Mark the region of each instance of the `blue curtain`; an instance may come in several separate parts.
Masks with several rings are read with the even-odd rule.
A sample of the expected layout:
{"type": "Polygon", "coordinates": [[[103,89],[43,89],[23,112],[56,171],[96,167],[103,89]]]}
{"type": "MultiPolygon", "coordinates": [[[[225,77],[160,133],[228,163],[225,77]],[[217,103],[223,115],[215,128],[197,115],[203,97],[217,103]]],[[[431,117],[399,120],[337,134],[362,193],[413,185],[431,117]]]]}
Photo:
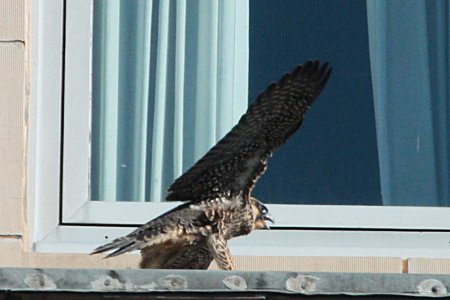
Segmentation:
{"type": "Polygon", "coordinates": [[[96,0],[94,4],[92,99],[92,130],[90,188],[92,200],[113,201],[163,201],[166,189],[172,181],[188,168],[234,125],[247,107],[248,75],[248,1],[226,0],[199,0],[195,1],[177,0],[108,1],[96,0]]]}
{"type": "Polygon", "coordinates": [[[450,5],[448,0],[427,1],[423,0],[367,0],[370,55],[374,95],[382,196],[384,205],[433,206],[446,206],[450,205],[449,192],[449,153],[449,51],[450,5]]]}

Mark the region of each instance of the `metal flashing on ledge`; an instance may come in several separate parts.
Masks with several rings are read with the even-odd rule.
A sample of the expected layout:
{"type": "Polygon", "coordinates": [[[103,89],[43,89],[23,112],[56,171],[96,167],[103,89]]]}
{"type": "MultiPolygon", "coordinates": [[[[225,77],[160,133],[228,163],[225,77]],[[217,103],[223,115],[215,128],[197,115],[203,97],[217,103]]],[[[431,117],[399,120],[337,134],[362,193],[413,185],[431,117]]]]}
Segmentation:
{"type": "Polygon", "coordinates": [[[124,298],[141,295],[143,299],[150,299],[157,294],[165,299],[174,298],[179,298],[181,294],[186,296],[199,295],[219,295],[223,298],[239,298],[245,295],[262,299],[290,299],[294,295],[298,297],[303,295],[318,299],[331,297],[335,299],[344,299],[348,296],[394,296],[401,298],[406,297],[450,297],[450,276],[440,275],[396,274],[352,273],[317,273],[271,272],[217,271],[178,270],[133,270],[81,269],[40,269],[18,268],[2,268],[0,272],[0,299],[9,299],[7,295],[23,293],[20,299],[34,299],[25,297],[27,294],[49,292],[54,295],[73,293],[92,294],[91,299],[101,299],[102,295],[119,294],[124,298]]]}

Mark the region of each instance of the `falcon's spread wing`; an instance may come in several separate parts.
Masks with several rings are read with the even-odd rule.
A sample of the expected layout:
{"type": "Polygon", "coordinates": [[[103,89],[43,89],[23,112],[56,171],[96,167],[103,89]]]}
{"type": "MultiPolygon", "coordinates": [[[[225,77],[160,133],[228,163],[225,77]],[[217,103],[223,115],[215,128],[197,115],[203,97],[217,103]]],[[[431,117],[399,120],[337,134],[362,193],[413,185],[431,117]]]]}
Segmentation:
{"type": "Polygon", "coordinates": [[[317,60],[295,68],[292,72],[287,74],[277,83],[272,84],[256,98],[234,128],[223,138],[192,167],[182,175],[169,187],[167,200],[191,201],[195,202],[218,197],[231,197],[241,194],[248,196],[259,177],[265,171],[267,159],[277,147],[283,144],[299,127],[303,121],[303,117],[328,80],[331,70],[326,63],[321,66],[317,60]]]}

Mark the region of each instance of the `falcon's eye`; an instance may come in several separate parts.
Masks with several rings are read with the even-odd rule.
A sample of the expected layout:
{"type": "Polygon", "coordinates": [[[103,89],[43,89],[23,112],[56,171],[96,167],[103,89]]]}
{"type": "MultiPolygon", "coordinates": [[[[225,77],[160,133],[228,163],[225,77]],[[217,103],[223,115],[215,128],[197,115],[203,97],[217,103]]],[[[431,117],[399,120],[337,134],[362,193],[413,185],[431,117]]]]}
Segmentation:
{"type": "Polygon", "coordinates": [[[261,205],[260,207],[262,214],[267,214],[268,213],[268,209],[265,205],[261,205]]]}

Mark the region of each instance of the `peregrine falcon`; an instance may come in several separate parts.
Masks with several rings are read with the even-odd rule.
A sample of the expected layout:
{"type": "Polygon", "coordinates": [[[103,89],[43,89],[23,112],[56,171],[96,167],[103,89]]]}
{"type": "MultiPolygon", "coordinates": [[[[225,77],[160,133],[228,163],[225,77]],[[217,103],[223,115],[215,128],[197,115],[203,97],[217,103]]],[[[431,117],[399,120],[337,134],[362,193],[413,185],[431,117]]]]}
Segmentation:
{"type": "Polygon", "coordinates": [[[206,269],[213,258],[220,268],[226,270],[234,269],[227,241],[234,237],[248,234],[254,229],[268,228],[266,221],[273,222],[266,207],[260,202],[251,196],[251,192],[258,179],[265,171],[268,159],[276,148],[282,145],[301,125],[305,114],[325,85],[331,73],[327,63],[321,64],[317,61],[310,61],[302,66],[298,66],[291,72],[285,75],[276,83],[271,84],[266,90],[259,95],[239,121],[237,125],[186,172],[179,177],[169,188],[166,201],[188,201],[147,223],[126,236],[117,239],[108,244],[96,248],[92,254],[117,249],[106,257],[115,256],[132,250],[141,250],[142,259],[140,264],[141,268],[177,268],[206,269]]]}
{"type": "Polygon", "coordinates": [[[266,221],[274,222],[266,206],[251,196],[249,200],[250,206],[243,206],[232,201],[210,201],[198,203],[185,203],[171,210],[149,222],[127,235],[95,249],[91,254],[117,249],[105,257],[111,257],[135,250],[141,250],[142,258],[140,264],[140,268],[177,269],[207,269],[213,258],[221,269],[230,270],[234,268],[227,242],[231,238],[250,233],[253,229],[270,229],[266,221]]]}

